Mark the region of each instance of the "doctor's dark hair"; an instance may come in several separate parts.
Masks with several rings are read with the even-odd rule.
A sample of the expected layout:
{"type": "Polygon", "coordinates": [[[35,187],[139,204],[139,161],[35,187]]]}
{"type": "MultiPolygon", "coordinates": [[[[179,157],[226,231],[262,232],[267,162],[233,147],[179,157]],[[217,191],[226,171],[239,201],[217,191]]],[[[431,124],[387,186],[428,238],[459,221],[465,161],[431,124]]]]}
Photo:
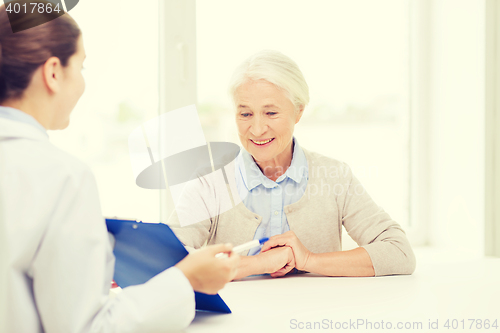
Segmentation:
{"type": "MultiPolygon", "coordinates": [[[[56,12],[48,13],[23,14],[14,18],[18,22],[10,22],[5,5],[0,5],[0,104],[8,99],[17,99],[22,97],[23,93],[29,84],[35,71],[51,57],[56,57],[60,59],[62,66],[67,66],[69,58],[76,53],[78,39],[81,34],[80,29],[74,19],[66,13],[62,15],[56,12]],[[44,15],[45,23],[26,30],[13,33],[11,24],[30,24],[40,19],[40,15],[44,15]]],[[[30,9],[30,0],[18,2],[22,6],[25,2],[30,9]]],[[[49,3],[45,1],[36,0],[37,3],[49,3]]]]}

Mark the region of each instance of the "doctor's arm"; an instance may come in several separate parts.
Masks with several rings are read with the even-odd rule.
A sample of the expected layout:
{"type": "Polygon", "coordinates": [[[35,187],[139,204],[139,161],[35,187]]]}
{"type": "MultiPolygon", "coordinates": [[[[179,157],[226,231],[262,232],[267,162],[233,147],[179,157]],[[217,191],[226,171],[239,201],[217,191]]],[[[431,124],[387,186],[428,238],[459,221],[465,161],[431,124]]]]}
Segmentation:
{"type": "Polygon", "coordinates": [[[45,332],[155,332],[161,330],[185,328],[194,319],[195,307],[193,288],[179,267],[172,267],[159,274],[144,284],[126,288],[117,297],[110,299],[109,293],[114,264],[114,259],[100,207],[96,185],[90,170],[85,169],[81,174],[71,174],[60,190],[57,206],[52,209],[49,226],[29,272],[33,280],[33,293],[42,324],[45,332]]]}

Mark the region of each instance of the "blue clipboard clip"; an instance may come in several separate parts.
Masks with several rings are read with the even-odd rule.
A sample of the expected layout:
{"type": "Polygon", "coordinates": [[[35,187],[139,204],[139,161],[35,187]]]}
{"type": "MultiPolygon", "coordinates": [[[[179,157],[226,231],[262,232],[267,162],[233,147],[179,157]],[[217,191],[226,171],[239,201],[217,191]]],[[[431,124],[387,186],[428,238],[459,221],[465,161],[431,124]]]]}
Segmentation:
{"type": "MultiPolygon", "coordinates": [[[[186,256],[188,252],[180,241],[175,235],[168,225],[160,223],[143,223],[139,221],[107,218],[106,223],[108,231],[116,238],[113,252],[116,258],[115,262],[114,279],[118,286],[124,288],[132,285],[143,284],[156,275],[176,264],[186,256]]],[[[218,294],[211,295],[195,292],[196,310],[226,313],[231,313],[230,309],[218,294]]]]}

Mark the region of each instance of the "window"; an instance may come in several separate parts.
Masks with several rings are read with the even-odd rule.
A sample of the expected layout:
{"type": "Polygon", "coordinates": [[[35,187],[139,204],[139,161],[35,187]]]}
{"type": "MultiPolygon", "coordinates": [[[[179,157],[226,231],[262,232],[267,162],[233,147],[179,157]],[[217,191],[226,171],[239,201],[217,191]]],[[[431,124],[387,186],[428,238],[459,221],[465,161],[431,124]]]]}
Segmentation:
{"type": "Polygon", "coordinates": [[[86,84],[86,90],[72,114],[70,127],[63,131],[50,132],[51,141],[56,145],[83,160],[92,168],[97,181],[104,216],[116,216],[156,222],[160,220],[160,202],[159,191],[139,188],[135,183],[128,151],[128,135],[137,127],[145,121],[158,115],[158,2],[154,0],[141,1],[139,6],[137,1],[125,0],[86,0],[80,2],[70,13],[81,27],[87,56],[84,73],[86,84]]]}
{"type": "Polygon", "coordinates": [[[270,2],[260,0],[249,2],[225,0],[206,0],[160,3],[156,0],[147,0],[137,7],[137,2],[112,0],[106,1],[86,0],[70,11],[83,30],[87,57],[84,74],[87,84],[87,90],[74,111],[70,127],[66,131],[50,133],[53,142],[81,158],[92,167],[98,182],[104,214],[156,221],[167,218],[172,208],[170,203],[161,215],[160,206],[164,207],[169,198],[168,192],[160,201],[160,191],[142,189],[136,186],[131,170],[127,144],[128,136],[134,128],[161,113],[196,101],[207,141],[227,141],[239,144],[226,86],[235,67],[252,54],[263,49],[276,49],[293,58],[302,70],[310,88],[311,101],[295,131],[295,136],[303,147],[348,163],[376,202],[405,228],[409,228],[409,178],[409,6],[408,1],[392,0],[369,1],[318,0],[309,2],[277,0],[270,2]],[[179,70],[179,84],[166,84],[158,95],[158,83],[169,81],[179,70]],[[189,96],[176,103],[177,95],[189,96]],[[160,106],[160,97],[167,101],[160,106]],[[195,85],[189,83],[193,74],[195,85]],[[171,28],[177,23],[182,29],[171,28]]]}

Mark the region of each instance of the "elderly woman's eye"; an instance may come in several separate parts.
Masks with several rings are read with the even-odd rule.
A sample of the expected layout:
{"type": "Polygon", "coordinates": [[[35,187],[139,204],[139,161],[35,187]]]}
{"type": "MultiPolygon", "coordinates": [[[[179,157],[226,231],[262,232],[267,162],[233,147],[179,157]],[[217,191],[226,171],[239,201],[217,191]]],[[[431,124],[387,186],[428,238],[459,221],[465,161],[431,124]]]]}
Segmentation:
{"type": "Polygon", "coordinates": [[[248,117],[252,114],[248,113],[242,113],[241,116],[246,117],[248,117]]]}
{"type": "Polygon", "coordinates": [[[268,112],[267,114],[271,116],[275,115],[278,113],[276,112],[268,112]]]}

